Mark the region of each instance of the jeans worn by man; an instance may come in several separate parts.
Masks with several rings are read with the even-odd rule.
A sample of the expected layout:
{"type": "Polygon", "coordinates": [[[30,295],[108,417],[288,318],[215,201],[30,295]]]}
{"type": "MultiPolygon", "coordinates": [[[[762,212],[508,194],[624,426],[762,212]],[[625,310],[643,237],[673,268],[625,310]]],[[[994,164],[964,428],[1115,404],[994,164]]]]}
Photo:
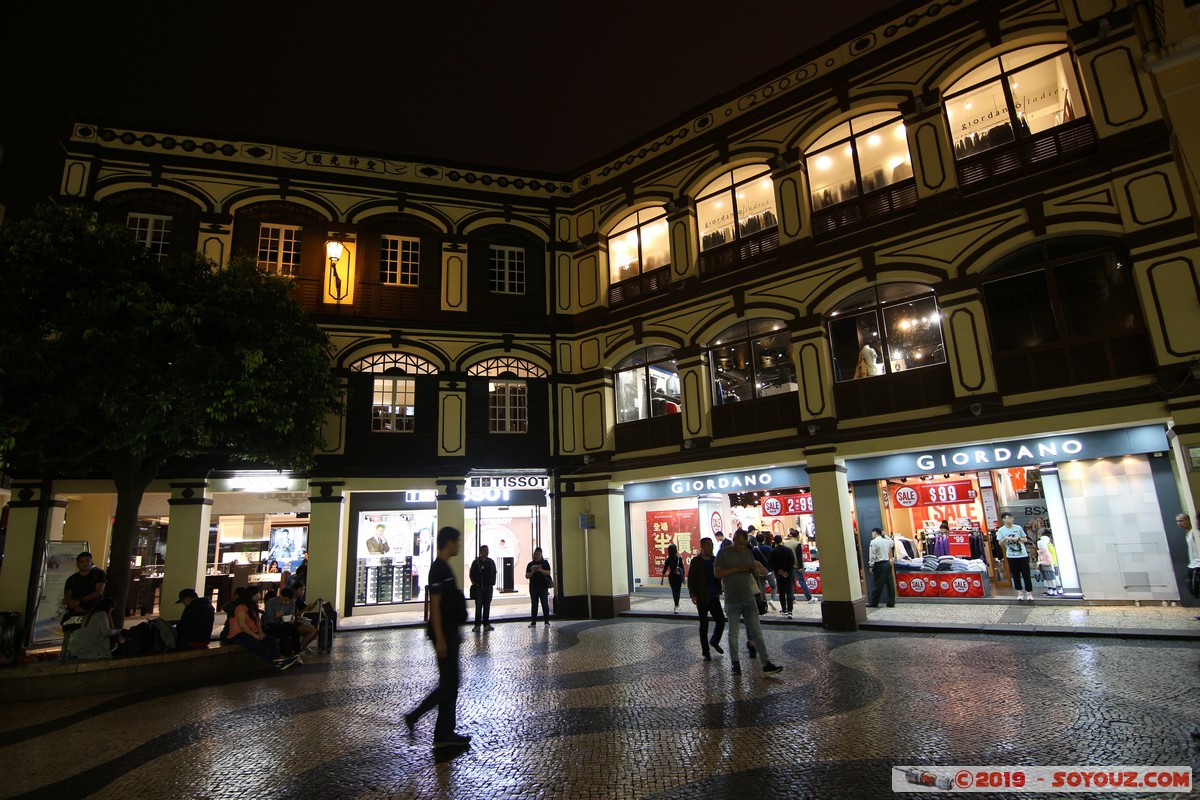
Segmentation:
{"type": "MultiPolygon", "coordinates": [[[[783,668],[771,662],[762,633],[755,596],[756,576],[766,573],[766,569],[756,561],[750,550],[745,532],[739,530],[735,535],[733,546],[718,554],[714,569],[715,576],[722,580],[726,598],[725,609],[728,622],[730,657],[736,660],[738,652],[738,622],[744,619],[748,635],[762,655],[763,671],[765,675],[777,675],[783,668]]],[[[733,673],[741,673],[740,661],[732,660],[733,673]]]]}

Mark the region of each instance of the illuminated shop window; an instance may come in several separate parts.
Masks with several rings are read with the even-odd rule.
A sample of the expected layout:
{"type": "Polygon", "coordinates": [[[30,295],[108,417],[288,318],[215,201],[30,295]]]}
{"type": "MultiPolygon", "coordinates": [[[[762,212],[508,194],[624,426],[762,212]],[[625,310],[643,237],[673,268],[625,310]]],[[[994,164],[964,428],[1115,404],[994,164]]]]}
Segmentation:
{"type": "Polygon", "coordinates": [[[380,262],[380,283],[385,284],[405,286],[418,286],[419,279],[420,240],[414,237],[385,235],[381,237],[380,262]]]}
{"type": "Polygon", "coordinates": [[[160,261],[164,260],[169,254],[171,227],[171,216],[130,213],[127,218],[126,225],[138,242],[144,246],[160,261]]]}
{"type": "Polygon", "coordinates": [[[373,383],[372,432],[404,433],[413,432],[415,428],[415,381],[411,379],[384,378],[375,378],[373,383]]]}
{"type": "Polygon", "coordinates": [[[990,60],[975,68],[946,91],[944,106],[954,146],[955,157],[960,159],[1067,123],[1087,115],[1073,63],[1065,45],[1053,44],[1023,48],[990,60]]]}
{"type": "Polygon", "coordinates": [[[713,382],[714,405],[745,401],[798,390],[791,354],[791,334],[784,321],[767,319],[736,324],[717,337],[708,353],[709,365],[713,382]]]}
{"type": "Polygon", "coordinates": [[[696,206],[701,252],[778,227],[773,184],[767,165],[761,164],[738,168],[723,175],[704,188],[697,198],[696,206]]]}
{"type": "Polygon", "coordinates": [[[483,360],[467,369],[470,376],[492,378],[488,383],[488,433],[528,433],[528,386],[526,380],[512,380],[523,378],[543,379],[548,375],[542,367],[522,359],[503,357],[483,360]]]}
{"type": "Polygon", "coordinates": [[[259,232],[258,255],[258,267],[269,273],[294,278],[298,273],[300,258],[300,239],[301,227],[295,226],[261,223],[259,232]]]}
{"type": "Polygon", "coordinates": [[[862,291],[847,299],[831,315],[828,325],[837,381],[845,381],[881,376],[946,362],[940,315],[932,288],[918,284],[884,284],[862,291]]]}
{"type": "Polygon", "coordinates": [[[639,350],[622,360],[616,367],[615,376],[617,411],[617,422],[622,423],[682,412],[680,380],[674,350],[664,346],[653,346],[639,350]]]}
{"type": "Polygon", "coordinates": [[[438,371],[437,367],[429,361],[408,353],[376,353],[351,364],[351,371],[373,373],[379,376],[373,379],[371,431],[383,433],[407,433],[415,431],[415,412],[416,380],[412,376],[435,375],[438,371]]]}
{"type": "Polygon", "coordinates": [[[526,281],[526,264],[525,249],[516,247],[493,245],[490,248],[489,286],[490,292],[512,294],[524,294],[526,281]]]}
{"type": "Polygon", "coordinates": [[[634,278],[643,273],[669,266],[670,256],[668,225],[664,208],[660,206],[635,212],[616,225],[608,236],[608,253],[610,268],[610,279],[612,283],[634,278]]]}
{"type": "Polygon", "coordinates": [[[898,112],[884,112],[864,115],[837,126],[819,139],[805,154],[814,211],[876,191],[913,175],[905,127],[898,112]]]}

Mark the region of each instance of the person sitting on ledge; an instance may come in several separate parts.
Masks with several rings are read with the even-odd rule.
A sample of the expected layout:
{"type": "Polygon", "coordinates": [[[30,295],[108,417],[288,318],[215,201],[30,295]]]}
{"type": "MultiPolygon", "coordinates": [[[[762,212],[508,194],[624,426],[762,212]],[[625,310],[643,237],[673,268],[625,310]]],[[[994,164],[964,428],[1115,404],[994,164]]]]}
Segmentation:
{"type": "Polygon", "coordinates": [[[112,598],[105,597],[101,599],[98,605],[86,614],[81,628],[72,635],[69,644],[69,657],[82,660],[112,659],[114,636],[118,643],[124,641],[123,631],[112,627],[111,612],[116,606],[112,598]]]}
{"type": "Polygon", "coordinates": [[[215,615],[215,610],[207,598],[201,598],[194,589],[186,588],[179,592],[177,603],[185,606],[177,626],[177,649],[183,650],[192,649],[206,649],[212,637],[215,615]]]}

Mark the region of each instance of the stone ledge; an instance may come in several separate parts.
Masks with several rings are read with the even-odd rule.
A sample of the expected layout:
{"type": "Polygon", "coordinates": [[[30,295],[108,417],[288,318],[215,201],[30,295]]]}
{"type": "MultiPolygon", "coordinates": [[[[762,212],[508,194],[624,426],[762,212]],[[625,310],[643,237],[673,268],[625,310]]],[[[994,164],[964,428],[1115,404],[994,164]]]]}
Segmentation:
{"type": "Polygon", "coordinates": [[[8,668],[0,670],[0,703],[5,703],[127,691],[190,683],[233,674],[271,669],[271,665],[237,645],[125,658],[61,662],[42,662],[8,668]]]}

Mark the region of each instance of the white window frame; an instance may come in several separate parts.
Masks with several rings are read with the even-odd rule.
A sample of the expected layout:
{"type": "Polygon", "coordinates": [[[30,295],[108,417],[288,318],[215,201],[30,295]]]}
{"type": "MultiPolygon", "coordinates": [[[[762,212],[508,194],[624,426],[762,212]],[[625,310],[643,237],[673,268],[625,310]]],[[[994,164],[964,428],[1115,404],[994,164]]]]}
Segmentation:
{"type": "Polygon", "coordinates": [[[488,399],[489,407],[488,421],[489,425],[489,433],[508,434],[528,434],[528,384],[523,380],[490,380],[488,385],[489,391],[488,399]]]}
{"type": "Polygon", "coordinates": [[[413,378],[405,377],[375,376],[373,380],[372,419],[372,433],[412,433],[415,429],[415,403],[416,383],[413,378]]]}
{"type": "Polygon", "coordinates": [[[383,285],[410,286],[419,286],[420,239],[415,237],[392,235],[381,235],[379,281],[383,285]]]}
{"type": "Polygon", "coordinates": [[[137,241],[144,246],[161,262],[169,256],[172,216],[130,212],[127,216],[126,225],[137,241]]]}
{"type": "Polygon", "coordinates": [[[258,266],[266,272],[287,277],[296,277],[299,271],[301,252],[301,227],[297,226],[268,223],[260,223],[258,246],[258,266]]]}
{"type": "Polygon", "coordinates": [[[494,293],[524,295],[526,287],[526,256],[524,248],[491,244],[489,264],[489,290],[494,293]]]}

